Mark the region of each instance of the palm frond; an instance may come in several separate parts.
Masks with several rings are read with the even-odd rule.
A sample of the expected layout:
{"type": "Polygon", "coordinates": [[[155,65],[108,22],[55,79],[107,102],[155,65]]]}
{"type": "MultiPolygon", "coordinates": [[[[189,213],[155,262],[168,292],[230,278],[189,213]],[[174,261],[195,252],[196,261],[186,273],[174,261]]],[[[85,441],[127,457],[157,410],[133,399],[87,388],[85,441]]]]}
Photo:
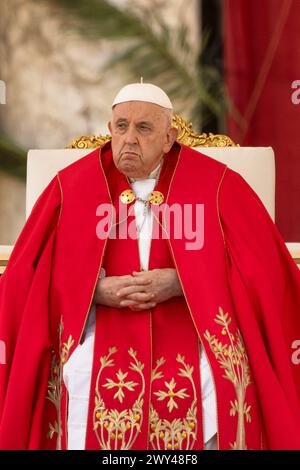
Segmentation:
{"type": "MultiPolygon", "coordinates": [[[[106,63],[106,69],[110,70],[121,65],[126,65],[126,73],[131,76],[133,81],[138,81],[142,75],[145,81],[151,81],[164,88],[175,103],[176,111],[180,113],[187,119],[193,121],[195,129],[208,120],[207,112],[222,117],[224,113],[224,95],[219,74],[216,69],[203,64],[202,55],[207,42],[207,34],[202,37],[201,44],[195,49],[191,44],[187,25],[182,22],[177,28],[170,28],[158,10],[152,7],[152,2],[146,6],[139,5],[132,0],[129,8],[125,9],[106,0],[35,0],[46,2],[51,8],[51,14],[58,17],[66,34],[79,34],[86,39],[93,41],[103,39],[110,41],[115,41],[116,51],[113,57],[106,63]]],[[[26,172],[26,151],[20,148],[4,135],[0,135],[0,167],[12,174],[24,179],[26,172]]]]}
{"type": "Polygon", "coordinates": [[[2,133],[0,133],[0,167],[6,172],[23,180],[25,180],[26,174],[26,151],[18,146],[12,142],[12,140],[2,133]]]}
{"type": "Polygon", "coordinates": [[[105,0],[44,0],[53,7],[57,14],[64,17],[67,32],[76,32],[82,34],[86,40],[105,39],[118,42],[118,50],[106,64],[106,68],[110,69],[126,63],[129,74],[135,82],[142,76],[147,81],[153,81],[164,89],[176,103],[176,111],[184,114],[187,119],[191,119],[197,124],[206,119],[203,109],[220,117],[224,112],[223,89],[218,85],[221,81],[218,71],[202,64],[202,53],[206,43],[206,34],[195,58],[195,47],[192,47],[188,34],[188,27],[183,23],[174,29],[168,26],[158,11],[151,6],[140,6],[131,1],[131,8],[126,10],[105,0]]]}

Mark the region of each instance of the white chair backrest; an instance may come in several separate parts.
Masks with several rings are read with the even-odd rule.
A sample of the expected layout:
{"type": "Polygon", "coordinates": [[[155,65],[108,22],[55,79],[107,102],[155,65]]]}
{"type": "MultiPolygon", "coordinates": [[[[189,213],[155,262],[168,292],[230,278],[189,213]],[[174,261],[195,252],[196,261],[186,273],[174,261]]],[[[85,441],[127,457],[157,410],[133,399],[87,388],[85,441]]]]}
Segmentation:
{"type": "Polygon", "coordinates": [[[197,150],[213,158],[226,164],[241,175],[248,183],[257,194],[265,206],[274,222],[275,219],[275,157],[273,149],[269,147],[198,147],[197,150]]]}
{"type": "Polygon", "coordinates": [[[54,149],[48,150],[29,150],[27,157],[27,168],[26,191],[26,219],[27,219],[32,209],[34,204],[39,196],[58,171],[62,169],[91,152],[91,149],[54,149]]]}
{"type": "MultiPolygon", "coordinates": [[[[208,148],[204,147],[198,147],[197,150],[213,158],[226,164],[235,171],[239,172],[256,192],[264,204],[274,221],[275,215],[275,168],[274,153],[272,148],[244,147],[212,147],[208,148]]],[[[27,219],[35,202],[41,193],[58,171],[69,165],[92,151],[91,149],[57,149],[55,150],[32,150],[28,151],[27,164],[26,203],[26,219],[27,219]]]]}

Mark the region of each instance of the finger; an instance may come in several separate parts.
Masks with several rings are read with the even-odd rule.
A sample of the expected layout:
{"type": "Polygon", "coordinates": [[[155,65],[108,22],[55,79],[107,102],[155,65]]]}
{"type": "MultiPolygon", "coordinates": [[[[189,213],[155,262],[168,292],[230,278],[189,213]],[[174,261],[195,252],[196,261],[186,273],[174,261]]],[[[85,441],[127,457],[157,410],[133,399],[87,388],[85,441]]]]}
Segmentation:
{"type": "Polygon", "coordinates": [[[133,285],[135,286],[130,286],[122,288],[117,292],[117,296],[120,297],[128,296],[129,295],[138,292],[144,292],[141,286],[133,285]]]}
{"type": "MultiPolygon", "coordinates": [[[[151,304],[154,302],[149,301],[149,298],[143,298],[143,296],[144,295],[140,294],[139,299],[133,298],[134,299],[130,299],[126,298],[126,299],[121,301],[120,304],[122,307],[134,305],[138,304],[151,303],[151,304]]],[[[136,296],[138,295],[136,294],[132,294],[136,296]]]]}
{"type": "Polygon", "coordinates": [[[127,296],[126,295],[126,299],[123,300],[132,300],[138,302],[148,302],[154,299],[154,294],[152,293],[144,293],[138,292],[127,296]]]}
{"type": "Polygon", "coordinates": [[[121,280],[121,284],[124,284],[122,285],[127,286],[132,285],[136,283],[136,278],[134,277],[130,274],[130,275],[119,276],[117,277],[121,280]]]}
{"type": "Polygon", "coordinates": [[[132,277],[134,277],[130,274],[126,275],[118,276],[121,280],[130,282],[132,281],[132,277]]]}
{"type": "Polygon", "coordinates": [[[146,275],[142,276],[144,277],[140,276],[134,277],[133,280],[136,285],[146,285],[151,283],[153,281],[146,275]]]}
{"type": "Polygon", "coordinates": [[[151,273],[153,273],[155,271],[161,271],[158,269],[152,269],[148,270],[134,271],[132,273],[133,276],[140,276],[145,274],[148,275],[151,273]]]}
{"type": "Polygon", "coordinates": [[[146,303],[140,303],[136,305],[128,307],[132,310],[137,311],[138,311],[150,309],[154,308],[156,305],[157,304],[153,302],[150,302],[146,303]]]}
{"type": "Polygon", "coordinates": [[[142,291],[144,290],[143,287],[145,288],[151,284],[153,280],[137,279],[133,279],[133,281],[128,285],[123,286],[119,289],[118,290],[116,295],[119,297],[129,294],[133,292],[142,291]]]}
{"type": "Polygon", "coordinates": [[[120,306],[123,307],[130,307],[128,306],[138,305],[138,301],[137,303],[136,301],[127,299],[128,300],[123,300],[120,302],[120,306]]]}
{"type": "Polygon", "coordinates": [[[145,275],[145,272],[142,272],[137,274],[142,274],[142,276],[133,277],[132,275],[120,276],[126,283],[126,285],[131,285],[139,283],[143,284],[144,283],[146,284],[152,282],[150,278],[149,280],[149,276],[145,275]]]}

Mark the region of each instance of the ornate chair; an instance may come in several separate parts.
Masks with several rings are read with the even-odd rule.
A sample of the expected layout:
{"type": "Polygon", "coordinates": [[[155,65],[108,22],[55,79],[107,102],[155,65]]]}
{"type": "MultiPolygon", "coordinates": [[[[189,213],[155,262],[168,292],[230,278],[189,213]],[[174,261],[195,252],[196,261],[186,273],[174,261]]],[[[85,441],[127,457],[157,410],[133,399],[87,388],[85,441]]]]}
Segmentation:
{"type": "MultiPolygon", "coordinates": [[[[194,148],[217,160],[224,162],[230,167],[241,174],[256,192],[264,204],[273,220],[275,216],[275,166],[274,153],[271,147],[241,147],[225,135],[205,134],[207,133],[198,134],[193,130],[192,125],[176,114],[172,122],[179,131],[177,141],[194,148]]],[[[90,152],[94,148],[100,146],[111,139],[110,135],[82,136],[76,139],[63,150],[32,150],[28,151],[27,168],[26,199],[26,220],[37,198],[59,169],[63,168],[90,152]]],[[[0,275],[5,267],[12,247],[0,247],[0,275]]],[[[300,253],[296,250],[294,254],[295,261],[300,263],[300,253]]]]}

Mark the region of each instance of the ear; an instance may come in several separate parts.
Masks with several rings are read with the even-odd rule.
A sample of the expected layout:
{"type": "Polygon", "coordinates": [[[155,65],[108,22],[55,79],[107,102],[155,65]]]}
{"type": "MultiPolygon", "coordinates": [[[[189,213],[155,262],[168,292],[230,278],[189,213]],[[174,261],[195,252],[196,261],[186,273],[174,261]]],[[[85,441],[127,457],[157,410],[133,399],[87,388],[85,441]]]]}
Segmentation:
{"type": "Polygon", "coordinates": [[[171,148],[173,145],[178,135],[178,129],[174,127],[170,127],[168,131],[167,130],[166,141],[165,146],[164,153],[168,153],[171,148]]]}
{"type": "Polygon", "coordinates": [[[109,121],[107,125],[110,132],[111,134],[112,132],[112,128],[111,121],[109,121]]]}

